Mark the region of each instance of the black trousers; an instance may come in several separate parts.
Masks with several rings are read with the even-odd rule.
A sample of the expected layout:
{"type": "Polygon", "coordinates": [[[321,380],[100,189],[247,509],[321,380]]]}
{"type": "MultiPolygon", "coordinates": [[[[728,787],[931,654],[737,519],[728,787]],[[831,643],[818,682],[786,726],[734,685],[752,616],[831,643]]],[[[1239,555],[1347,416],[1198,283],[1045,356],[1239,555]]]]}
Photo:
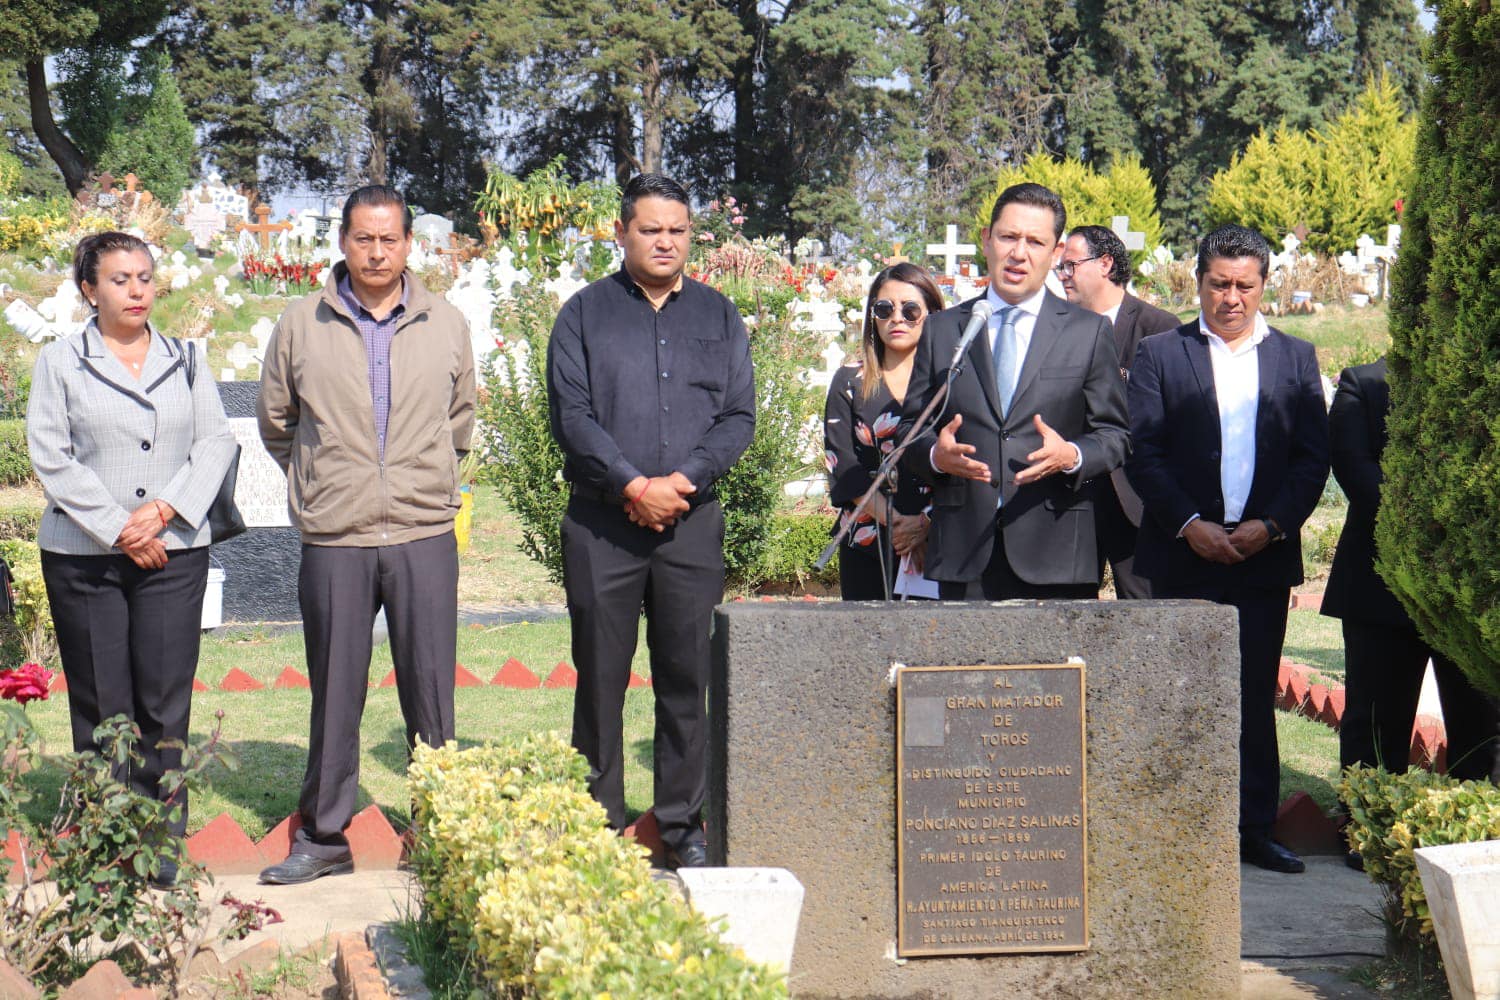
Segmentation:
{"type": "Polygon", "coordinates": [[[939,598],[944,601],[1030,599],[1098,599],[1098,587],[1097,583],[1040,585],[1026,582],[1016,575],[1011,567],[1005,552],[1003,531],[997,525],[991,557],[979,581],[939,582],[939,598]]]}
{"type": "MultiPolygon", "coordinates": [[[[159,783],[163,773],[181,767],[182,750],[158,746],[163,741],[188,740],[192,687],[198,661],[203,599],[209,565],[208,548],[170,552],[166,567],[159,570],[143,570],[122,554],[86,556],[41,552],[42,569],[67,685],[74,751],[94,750],[93,730],[105,719],[123,714],[140,727],[140,763],[115,776],[141,795],[165,799],[159,783]]],[[[184,835],[187,819],[186,789],[180,814],[170,826],[176,837],[184,835]]]]}
{"type": "Polygon", "coordinates": [[[1106,478],[1100,482],[1095,507],[1095,522],[1096,538],[1099,550],[1099,571],[1102,578],[1104,563],[1108,562],[1112,571],[1116,596],[1121,599],[1148,599],[1152,597],[1151,585],[1146,579],[1135,574],[1133,567],[1138,528],[1130,522],[1110,481],[1106,478]]]}
{"type": "Polygon", "coordinates": [[[1448,745],[1448,772],[1456,778],[1500,781],[1500,711],[1492,699],[1476,689],[1453,662],[1431,648],[1411,626],[1393,627],[1344,619],[1343,624],[1346,658],[1346,704],[1340,732],[1340,768],[1360,763],[1400,772],[1407,769],[1411,735],[1426,664],[1431,657],[1440,698],[1448,745]]]}
{"type": "Polygon", "coordinates": [[[1166,599],[1202,599],[1234,607],[1238,613],[1241,705],[1240,758],[1240,830],[1242,835],[1267,835],[1274,823],[1279,805],[1280,760],[1275,718],[1276,682],[1287,622],[1290,588],[1225,585],[1168,587],[1158,582],[1153,585],[1154,597],[1166,599]]]}
{"type": "Polygon", "coordinates": [[[353,817],[357,799],[360,749],[359,730],[366,697],[375,615],[384,606],[400,704],[405,722],[408,750],[419,740],[438,747],[455,737],[454,708],[458,563],[455,535],[449,533],[398,545],[371,547],[303,545],[299,580],[299,596],[312,695],[308,759],[299,802],[302,824],[291,850],[323,858],[341,858],[349,848],[344,831],[353,817]]]}
{"type": "Polygon", "coordinates": [[[626,822],[623,777],[623,708],[642,610],[646,618],[655,707],[654,762],[654,810],[664,843],[675,848],[701,827],[706,785],[706,696],[712,609],[722,600],[724,517],[717,500],[694,507],[661,534],[630,523],[622,507],[573,496],[565,513],[561,533],[574,662],[579,675],[575,699],[572,741],[590,763],[590,791],[606,810],[612,827],[623,828],[626,822]]]}

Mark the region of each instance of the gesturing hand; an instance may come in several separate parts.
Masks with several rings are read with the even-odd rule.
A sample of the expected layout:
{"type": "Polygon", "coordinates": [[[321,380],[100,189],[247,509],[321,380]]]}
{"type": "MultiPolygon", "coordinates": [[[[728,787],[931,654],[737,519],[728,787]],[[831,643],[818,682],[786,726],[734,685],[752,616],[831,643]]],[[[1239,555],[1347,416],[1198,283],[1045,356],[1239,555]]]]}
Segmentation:
{"type": "Polygon", "coordinates": [[[1033,416],[1034,427],[1042,439],[1042,446],[1027,455],[1027,461],[1033,463],[1015,475],[1017,485],[1026,485],[1071,468],[1079,461],[1079,451],[1046,423],[1038,413],[1033,416]]]}
{"type": "Polygon", "coordinates": [[[968,457],[976,452],[976,446],[958,442],[956,432],[962,427],[962,414],[955,414],[951,421],[939,431],[932,455],[935,468],[940,472],[972,480],[988,482],[991,477],[988,465],[968,457]]]}

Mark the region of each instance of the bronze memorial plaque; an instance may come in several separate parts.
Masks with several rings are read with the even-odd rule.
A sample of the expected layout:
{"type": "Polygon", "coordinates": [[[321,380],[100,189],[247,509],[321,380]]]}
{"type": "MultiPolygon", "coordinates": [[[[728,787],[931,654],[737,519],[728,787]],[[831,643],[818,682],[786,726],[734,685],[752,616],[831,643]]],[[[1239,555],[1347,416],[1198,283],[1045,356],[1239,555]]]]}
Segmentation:
{"type": "Polygon", "coordinates": [[[897,673],[898,956],[917,956],[1076,951],[1087,950],[1084,664],[905,667],[897,673]]]}

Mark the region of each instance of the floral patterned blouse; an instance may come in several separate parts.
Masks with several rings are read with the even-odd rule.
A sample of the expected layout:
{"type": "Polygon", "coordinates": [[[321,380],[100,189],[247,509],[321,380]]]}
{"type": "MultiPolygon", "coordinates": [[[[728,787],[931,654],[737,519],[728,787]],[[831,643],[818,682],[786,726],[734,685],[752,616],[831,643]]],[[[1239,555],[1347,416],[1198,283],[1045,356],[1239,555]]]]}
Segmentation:
{"type": "MultiPolygon", "coordinates": [[[[903,405],[895,400],[883,382],[868,400],[862,399],[862,367],[856,362],[839,368],[832,381],[825,406],[825,462],[827,467],[829,503],[843,511],[835,531],[853,516],[852,512],[871,483],[882,458],[895,447],[903,405]]],[[[919,480],[898,474],[895,507],[902,514],[918,514],[927,506],[930,488],[919,480]]],[[[846,544],[857,549],[871,547],[879,536],[878,527],[868,510],[860,515],[857,527],[846,536],[846,544]]]]}

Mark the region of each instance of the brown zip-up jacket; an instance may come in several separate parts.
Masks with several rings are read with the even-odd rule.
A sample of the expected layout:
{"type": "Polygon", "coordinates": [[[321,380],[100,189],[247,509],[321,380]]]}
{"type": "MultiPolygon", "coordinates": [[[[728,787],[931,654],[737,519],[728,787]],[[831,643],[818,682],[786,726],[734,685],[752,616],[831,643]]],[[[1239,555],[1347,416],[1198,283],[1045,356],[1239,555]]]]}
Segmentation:
{"type": "Polygon", "coordinates": [[[408,270],[406,310],[392,339],[390,358],[391,395],[384,460],[377,445],[365,347],[360,331],[336,288],[347,267],[340,261],[324,288],[290,305],[281,316],[266,349],[257,414],[264,447],[288,475],[289,511],[306,544],[370,547],[400,544],[449,532],[460,504],[457,463],[470,446],[476,397],[475,372],[467,324],[456,308],[424,288],[408,270]]]}

